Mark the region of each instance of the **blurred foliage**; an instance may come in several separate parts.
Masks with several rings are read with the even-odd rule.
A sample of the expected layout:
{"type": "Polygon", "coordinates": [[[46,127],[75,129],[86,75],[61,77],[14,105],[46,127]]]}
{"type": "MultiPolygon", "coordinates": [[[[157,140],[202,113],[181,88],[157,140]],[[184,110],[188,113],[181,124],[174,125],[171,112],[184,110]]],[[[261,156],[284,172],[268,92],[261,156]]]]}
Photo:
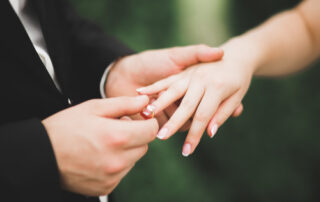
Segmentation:
{"type": "MultiPolygon", "coordinates": [[[[255,79],[249,92],[244,100],[245,110],[243,116],[235,120],[231,119],[220,129],[218,134],[213,141],[205,135],[195,154],[186,159],[181,156],[181,149],[185,134],[178,134],[166,142],[156,141],[151,144],[149,152],[136,166],[122,182],[114,193],[114,198],[118,201],[140,202],[145,201],[159,202],[166,201],[203,202],[234,202],[253,201],[257,202],[309,201],[320,201],[319,187],[320,167],[319,161],[320,153],[320,131],[318,115],[320,111],[320,93],[318,92],[320,68],[312,68],[302,73],[283,78],[271,79],[255,79]]],[[[142,0],[131,1],[123,0],[97,0],[93,1],[73,0],[77,9],[83,14],[101,25],[109,33],[113,34],[138,51],[153,48],[158,48],[177,45],[182,43],[181,39],[184,33],[180,32],[177,11],[184,9],[177,6],[177,1],[171,0],[154,1],[142,0]]],[[[279,11],[295,6],[300,1],[288,0],[279,0],[275,1],[265,0],[230,0],[225,21],[229,25],[232,35],[239,34],[250,28],[259,24],[264,20],[279,11]]]]}
{"type": "Polygon", "coordinates": [[[176,31],[177,24],[175,16],[175,1],[169,0],[154,1],[142,0],[135,1],[121,0],[97,0],[93,1],[81,0],[73,0],[76,8],[86,17],[101,25],[106,31],[106,32],[115,36],[120,39],[129,46],[136,50],[140,50],[163,47],[170,45],[177,41],[177,33],[173,33],[176,31]]]}

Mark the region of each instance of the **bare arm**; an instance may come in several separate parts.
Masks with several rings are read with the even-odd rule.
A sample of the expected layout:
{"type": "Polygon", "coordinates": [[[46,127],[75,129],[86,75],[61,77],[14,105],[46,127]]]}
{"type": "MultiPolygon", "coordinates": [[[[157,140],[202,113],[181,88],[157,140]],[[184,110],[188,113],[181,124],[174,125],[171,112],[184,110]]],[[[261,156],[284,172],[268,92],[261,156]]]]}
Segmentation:
{"type": "Polygon", "coordinates": [[[236,37],[232,39],[224,45],[226,56],[229,55],[243,57],[239,60],[245,60],[248,65],[256,75],[265,76],[274,76],[288,74],[300,70],[305,67],[317,58],[320,53],[320,0],[306,0],[295,8],[276,15],[261,25],[240,36],[236,37]],[[246,57],[241,53],[246,53],[246,57]]]}
{"type": "Polygon", "coordinates": [[[178,74],[159,81],[147,87],[140,89],[140,93],[151,95],[163,92],[152,104],[150,108],[155,109],[155,114],[160,112],[172,103],[179,99],[182,99],[181,103],[169,120],[162,128],[158,134],[159,139],[166,139],[170,137],[192,116],[194,117],[183,147],[183,155],[187,156],[194,152],[206,128],[210,137],[214,136],[219,128],[235,110],[239,106],[249,87],[253,75],[268,76],[275,76],[288,74],[299,70],[305,67],[318,57],[320,52],[320,23],[317,22],[320,18],[320,0],[306,0],[294,9],[283,12],[273,17],[266,22],[242,35],[234,38],[230,40],[222,46],[225,54],[222,60],[217,62],[197,65],[178,74]]]}

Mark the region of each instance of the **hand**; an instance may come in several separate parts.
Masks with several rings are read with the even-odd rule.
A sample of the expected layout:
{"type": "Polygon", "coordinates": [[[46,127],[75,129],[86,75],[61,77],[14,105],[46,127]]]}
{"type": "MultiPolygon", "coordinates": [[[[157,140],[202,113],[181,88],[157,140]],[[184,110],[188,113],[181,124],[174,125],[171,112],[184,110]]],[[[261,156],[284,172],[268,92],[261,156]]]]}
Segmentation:
{"type": "Polygon", "coordinates": [[[147,96],[139,96],[137,97],[126,97],[95,100],[88,101],[60,112],[47,118],[43,122],[53,146],[60,173],[62,187],[69,191],[89,196],[97,196],[109,194],[117,186],[120,181],[131,169],[134,165],[147,151],[148,145],[156,136],[158,129],[157,121],[153,119],[146,121],[134,121],[123,118],[119,121],[117,118],[127,115],[134,114],[142,110],[148,104],[149,100],[147,96]]]}
{"type": "Polygon", "coordinates": [[[253,72],[247,63],[243,59],[236,55],[242,55],[238,53],[234,54],[229,54],[225,50],[226,54],[223,60],[215,63],[211,63],[196,65],[178,74],[169,77],[144,88],[140,89],[140,93],[148,95],[156,94],[162,92],[158,99],[154,101],[152,105],[148,107],[154,109],[156,114],[160,112],[172,103],[183,97],[180,105],[167,123],[162,128],[158,134],[158,138],[162,139],[166,139],[173,135],[188,119],[194,115],[192,124],[185,141],[183,149],[183,155],[187,156],[194,152],[206,128],[207,128],[209,136],[213,137],[216,133],[218,129],[232,114],[239,115],[243,109],[241,102],[248,89],[252,76],[253,72]]]}
{"type": "MultiPolygon", "coordinates": [[[[137,95],[136,89],[153,83],[159,80],[180,72],[184,69],[198,63],[216,61],[221,59],[223,55],[223,51],[221,49],[213,48],[203,45],[196,45],[194,46],[182,47],[151,51],[147,51],[134,55],[123,58],[114,65],[108,77],[106,84],[106,93],[107,97],[128,96],[137,95]]],[[[163,112],[158,113],[156,117],[161,125],[164,124],[177,108],[177,105],[173,103],[163,112]]],[[[186,124],[184,128],[185,129],[189,126],[186,124]]]]}

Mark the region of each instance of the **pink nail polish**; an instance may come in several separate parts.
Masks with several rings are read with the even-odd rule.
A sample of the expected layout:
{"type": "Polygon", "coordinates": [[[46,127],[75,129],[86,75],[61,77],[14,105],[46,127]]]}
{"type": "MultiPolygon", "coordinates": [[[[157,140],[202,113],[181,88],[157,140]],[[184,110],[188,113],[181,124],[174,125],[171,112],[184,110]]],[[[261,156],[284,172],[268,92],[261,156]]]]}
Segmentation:
{"type": "Polygon", "coordinates": [[[211,132],[211,134],[210,138],[213,138],[217,132],[218,130],[218,124],[214,123],[216,124],[213,124],[213,125],[210,132],[211,132]]]}
{"type": "Polygon", "coordinates": [[[167,136],[168,130],[167,128],[162,128],[157,135],[157,138],[161,140],[163,139],[167,136]]]}
{"type": "Polygon", "coordinates": [[[157,108],[153,105],[149,105],[141,112],[140,113],[141,116],[146,119],[150,119],[154,117],[155,114],[155,110],[157,108]]]}
{"type": "Polygon", "coordinates": [[[191,151],[191,144],[188,143],[184,145],[183,148],[182,154],[184,157],[188,157],[190,155],[191,151]]]}

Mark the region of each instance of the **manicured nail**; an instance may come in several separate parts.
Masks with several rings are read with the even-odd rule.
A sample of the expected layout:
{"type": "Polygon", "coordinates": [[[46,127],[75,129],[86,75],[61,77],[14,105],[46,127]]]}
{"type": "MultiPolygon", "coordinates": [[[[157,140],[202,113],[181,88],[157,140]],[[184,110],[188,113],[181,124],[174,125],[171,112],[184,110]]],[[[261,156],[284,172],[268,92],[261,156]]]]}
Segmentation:
{"type": "Polygon", "coordinates": [[[184,157],[188,157],[190,155],[191,151],[191,144],[188,143],[184,145],[183,148],[182,154],[184,157]]]}
{"type": "Polygon", "coordinates": [[[213,125],[210,132],[211,132],[210,138],[213,138],[217,132],[218,130],[218,124],[214,123],[216,124],[213,124],[213,125]]]}
{"type": "Polygon", "coordinates": [[[131,118],[127,116],[124,116],[119,119],[122,120],[131,121],[132,119],[131,118]]]}
{"type": "Polygon", "coordinates": [[[167,128],[162,128],[159,132],[158,131],[157,138],[161,140],[165,138],[167,136],[168,130],[167,128]]]}
{"type": "Polygon", "coordinates": [[[144,110],[140,113],[142,117],[146,119],[150,119],[154,117],[156,108],[154,105],[149,105],[144,109],[142,109],[144,110]]]}
{"type": "Polygon", "coordinates": [[[146,89],[143,87],[141,88],[139,88],[135,90],[139,93],[144,93],[142,92],[146,89]]]}

